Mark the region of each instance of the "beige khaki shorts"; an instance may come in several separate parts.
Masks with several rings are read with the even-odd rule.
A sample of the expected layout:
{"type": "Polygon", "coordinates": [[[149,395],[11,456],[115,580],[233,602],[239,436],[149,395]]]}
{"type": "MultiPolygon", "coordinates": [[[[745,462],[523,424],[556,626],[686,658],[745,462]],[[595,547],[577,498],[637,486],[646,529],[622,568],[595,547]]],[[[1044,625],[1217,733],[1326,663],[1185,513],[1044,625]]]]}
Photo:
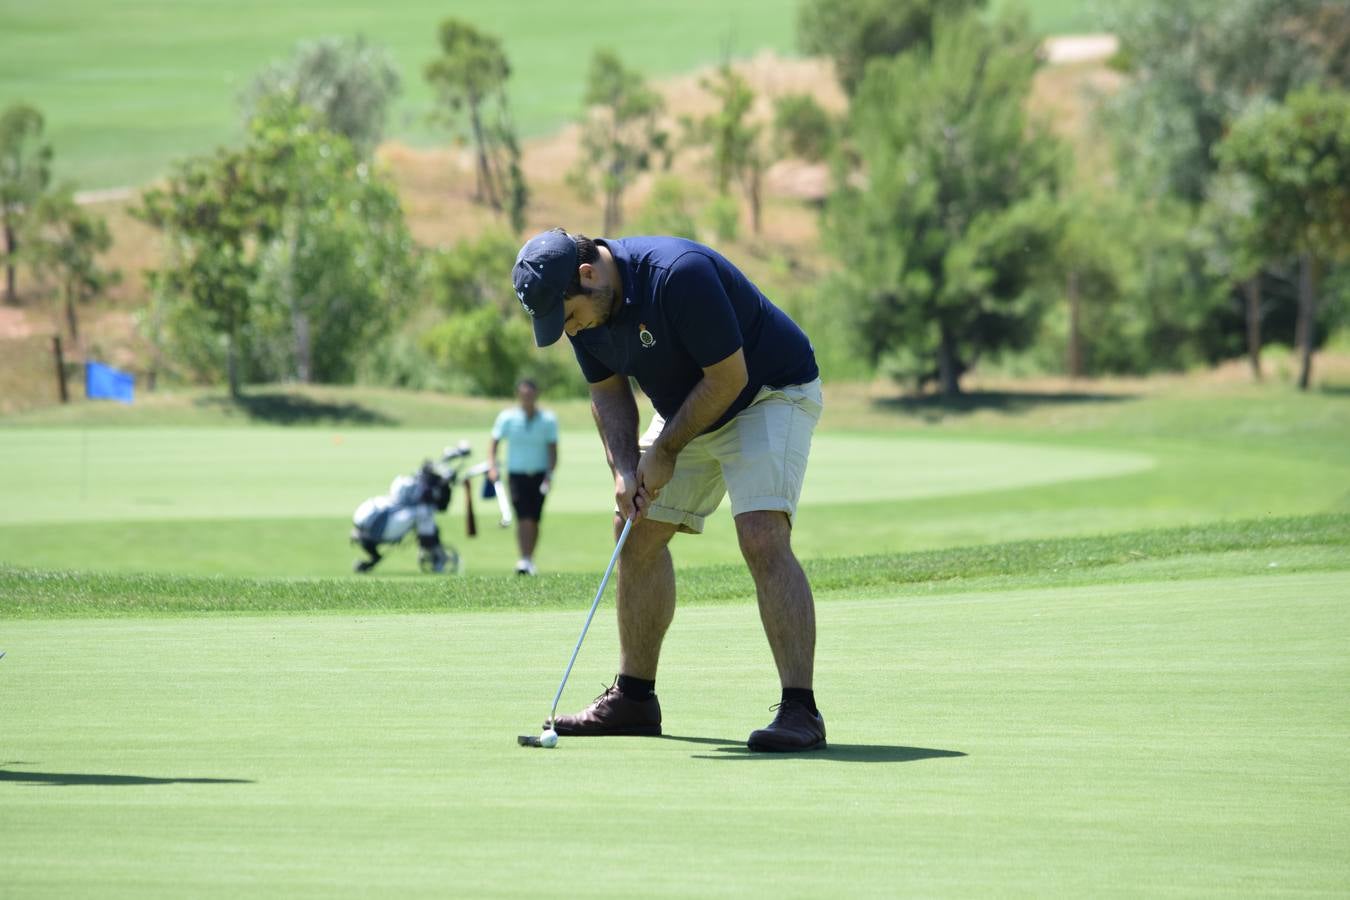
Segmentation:
{"type": "MultiPolygon", "coordinates": [[[[752,403],[719,429],[694,439],[679,453],[673,477],[646,513],[651,520],[676,525],[685,533],[702,533],[706,517],[716,510],[725,494],[730,494],[733,515],[760,510],[780,510],[793,519],[803,483],[813,430],[823,410],[820,379],[808,384],[761,388],[752,403]]],[[[664,421],[658,414],[638,443],[643,452],[659,437],[664,421]]]]}

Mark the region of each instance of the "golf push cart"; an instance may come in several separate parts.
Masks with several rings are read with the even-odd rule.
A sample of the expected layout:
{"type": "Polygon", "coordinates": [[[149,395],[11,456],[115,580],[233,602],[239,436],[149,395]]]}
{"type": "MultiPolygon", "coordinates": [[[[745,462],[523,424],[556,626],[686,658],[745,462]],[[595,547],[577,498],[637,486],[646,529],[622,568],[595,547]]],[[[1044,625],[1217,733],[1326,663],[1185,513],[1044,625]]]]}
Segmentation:
{"type": "Polygon", "coordinates": [[[456,484],[465,490],[466,535],[473,538],[477,532],[472,500],[472,478],[484,476],[484,496],[496,495],[501,513],[500,527],[511,525],[511,511],[499,484],[487,484],[485,476],[491,465],[486,461],[467,468],[465,463],[471,451],[468,442],[462,441],[457,445],[445,448],[437,462],[426,460],[414,474],[394,477],[387,494],[366,499],[355,511],[350,539],[366,553],[367,558],[354,563],[354,572],[368,573],[384,558],[380,548],[400,543],[408,533],[417,532],[419,569],[431,573],[458,573],[462,568],[461,558],[455,546],[442,543],[435,515],[447,511],[456,484]]]}

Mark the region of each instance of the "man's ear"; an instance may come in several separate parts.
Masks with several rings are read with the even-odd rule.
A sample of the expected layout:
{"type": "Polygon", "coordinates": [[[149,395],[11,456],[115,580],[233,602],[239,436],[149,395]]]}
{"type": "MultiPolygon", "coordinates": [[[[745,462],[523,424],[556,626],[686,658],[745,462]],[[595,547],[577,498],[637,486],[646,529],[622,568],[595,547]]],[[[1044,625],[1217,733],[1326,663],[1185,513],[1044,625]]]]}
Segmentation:
{"type": "Polygon", "coordinates": [[[579,280],[582,285],[589,287],[593,285],[596,277],[595,266],[590,263],[581,263],[578,267],[579,280]]]}

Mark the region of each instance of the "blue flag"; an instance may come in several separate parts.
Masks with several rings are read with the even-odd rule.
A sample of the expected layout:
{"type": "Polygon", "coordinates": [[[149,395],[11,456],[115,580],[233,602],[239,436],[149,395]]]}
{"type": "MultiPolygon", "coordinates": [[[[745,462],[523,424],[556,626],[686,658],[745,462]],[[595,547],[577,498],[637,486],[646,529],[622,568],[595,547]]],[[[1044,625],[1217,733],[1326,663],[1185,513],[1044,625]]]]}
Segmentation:
{"type": "Polygon", "coordinates": [[[86,398],[91,399],[106,398],[129,404],[133,403],[134,376],[103,364],[94,362],[86,362],[86,398]]]}

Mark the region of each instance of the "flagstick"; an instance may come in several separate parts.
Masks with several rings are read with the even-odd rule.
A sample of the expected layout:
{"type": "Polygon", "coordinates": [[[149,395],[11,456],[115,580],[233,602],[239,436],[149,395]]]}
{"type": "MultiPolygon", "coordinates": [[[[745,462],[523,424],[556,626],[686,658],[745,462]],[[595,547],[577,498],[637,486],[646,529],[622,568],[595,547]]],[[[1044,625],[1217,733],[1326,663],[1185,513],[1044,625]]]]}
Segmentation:
{"type": "Polygon", "coordinates": [[[81,427],[81,436],[80,467],[81,474],[80,487],[80,500],[82,503],[86,501],[87,493],[87,427],[81,427]]]}

